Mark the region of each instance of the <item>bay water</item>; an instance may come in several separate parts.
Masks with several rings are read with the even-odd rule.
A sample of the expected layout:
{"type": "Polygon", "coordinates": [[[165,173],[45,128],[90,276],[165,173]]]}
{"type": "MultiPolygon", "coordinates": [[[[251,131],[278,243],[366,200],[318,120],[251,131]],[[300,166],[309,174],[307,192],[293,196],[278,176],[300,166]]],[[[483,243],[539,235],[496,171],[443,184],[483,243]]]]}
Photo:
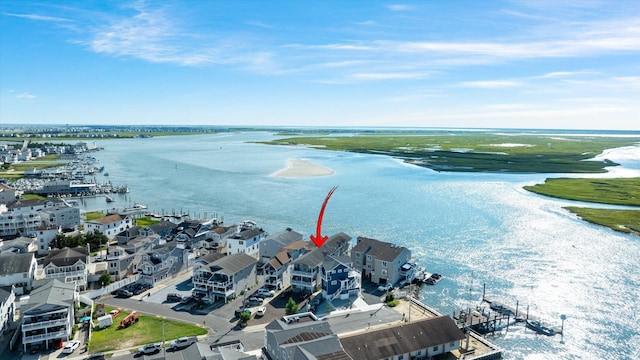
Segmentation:
{"type": "MultiPolygon", "coordinates": [[[[505,350],[504,359],[640,359],[640,237],[620,233],[582,221],[561,207],[579,203],[543,197],[523,190],[524,185],[543,182],[546,177],[577,176],[564,174],[500,174],[437,172],[385,156],[328,151],[297,146],[274,146],[255,143],[276,138],[274,134],[266,132],[240,132],[219,134],[98,141],[103,150],[93,154],[110,176],[97,175],[97,181],[129,186],[130,193],[115,196],[116,203],[107,204],[103,198],[87,199],[84,204],[88,210],[104,210],[114,206],[122,208],[138,203],[147,205],[150,212],[161,214],[188,213],[193,217],[221,217],[227,225],[251,218],[270,234],[291,227],[307,237],[314,232],[319,211],[326,194],[334,185],[339,186],[325,210],[322,234],[346,233],[352,237],[366,236],[408,247],[418,263],[428,271],[443,274],[443,280],[434,286],[424,286],[421,290],[422,301],[445,314],[480,305],[483,284],[487,284],[487,296],[514,307],[517,301],[522,312],[527,308],[547,326],[560,327],[562,315],[566,315],[563,335],[543,336],[517,325],[490,336],[490,340],[505,350]],[[303,159],[332,169],[336,172],[331,176],[302,178],[279,178],[271,175],[286,167],[289,159],[303,159]]],[[[640,176],[640,147],[630,147],[606,152],[606,157],[622,164],[611,174],[598,176],[640,176]]]]}

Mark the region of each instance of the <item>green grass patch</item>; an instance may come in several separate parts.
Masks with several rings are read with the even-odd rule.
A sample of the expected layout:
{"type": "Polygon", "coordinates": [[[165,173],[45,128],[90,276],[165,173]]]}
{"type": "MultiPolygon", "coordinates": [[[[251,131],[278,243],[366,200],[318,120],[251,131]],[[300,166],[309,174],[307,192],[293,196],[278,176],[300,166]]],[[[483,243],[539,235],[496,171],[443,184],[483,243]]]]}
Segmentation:
{"type": "Polygon", "coordinates": [[[578,215],[582,219],[591,223],[608,227],[616,231],[638,235],[640,235],[640,210],[620,210],[604,209],[586,208],[570,206],[564,208],[578,215]]]}
{"type": "Polygon", "coordinates": [[[43,196],[35,194],[25,194],[21,195],[22,198],[28,200],[46,200],[47,198],[43,196]]]}
{"type": "Polygon", "coordinates": [[[159,223],[161,222],[159,220],[148,217],[143,217],[135,220],[137,225],[143,228],[147,226],[159,223]]]}
{"type": "Polygon", "coordinates": [[[554,178],[550,179],[546,179],[544,184],[538,184],[524,187],[525,189],[542,195],[571,200],[599,203],[610,204],[634,206],[640,206],[640,178],[600,178],[596,179],[586,178],[554,178]]]}
{"type": "Polygon", "coordinates": [[[617,165],[609,160],[602,161],[588,160],[608,149],[633,145],[639,142],[640,138],[630,138],[593,136],[523,135],[515,133],[501,134],[486,132],[425,131],[408,134],[394,132],[349,136],[344,135],[291,137],[265,143],[277,145],[304,145],[321,149],[387,155],[403,159],[407,162],[439,171],[480,172],[549,173],[593,173],[606,172],[605,167],[617,165]]]}
{"type": "Polygon", "coordinates": [[[103,217],[106,216],[105,213],[99,211],[96,211],[92,212],[88,212],[85,214],[86,218],[86,221],[92,221],[103,217]]]}
{"type": "MultiPolygon", "coordinates": [[[[162,343],[163,325],[164,325],[165,342],[180,337],[203,335],[207,333],[206,329],[202,327],[186,323],[163,319],[159,317],[144,315],[139,315],[139,321],[123,329],[118,329],[119,323],[130,313],[122,310],[113,320],[113,325],[104,329],[96,329],[92,330],[92,336],[89,348],[89,352],[103,352],[132,347],[140,346],[149,343],[162,343]]],[[[108,308],[107,312],[112,309],[108,308]]]]}

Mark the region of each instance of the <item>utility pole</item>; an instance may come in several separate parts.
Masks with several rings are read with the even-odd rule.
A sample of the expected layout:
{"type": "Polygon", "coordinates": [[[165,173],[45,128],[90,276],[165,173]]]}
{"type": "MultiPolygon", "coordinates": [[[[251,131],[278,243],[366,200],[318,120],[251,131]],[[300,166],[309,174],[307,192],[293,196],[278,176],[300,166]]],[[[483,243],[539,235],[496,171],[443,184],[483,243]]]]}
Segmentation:
{"type": "Polygon", "coordinates": [[[410,322],[411,320],[411,306],[413,299],[412,288],[412,284],[410,281],[409,293],[409,297],[408,314],[408,318],[407,322],[410,322]]]}

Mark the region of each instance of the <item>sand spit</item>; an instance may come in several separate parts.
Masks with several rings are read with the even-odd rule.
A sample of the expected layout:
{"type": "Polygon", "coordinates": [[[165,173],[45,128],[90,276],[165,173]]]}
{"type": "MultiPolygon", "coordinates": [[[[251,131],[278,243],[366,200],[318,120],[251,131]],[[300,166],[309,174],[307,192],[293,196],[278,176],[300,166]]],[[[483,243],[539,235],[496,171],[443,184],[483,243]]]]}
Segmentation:
{"type": "Polygon", "coordinates": [[[275,177],[288,178],[311,177],[326,176],[334,174],[336,172],[334,170],[327,168],[311,162],[305,160],[295,159],[290,159],[286,168],[269,175],[275,177]]]}

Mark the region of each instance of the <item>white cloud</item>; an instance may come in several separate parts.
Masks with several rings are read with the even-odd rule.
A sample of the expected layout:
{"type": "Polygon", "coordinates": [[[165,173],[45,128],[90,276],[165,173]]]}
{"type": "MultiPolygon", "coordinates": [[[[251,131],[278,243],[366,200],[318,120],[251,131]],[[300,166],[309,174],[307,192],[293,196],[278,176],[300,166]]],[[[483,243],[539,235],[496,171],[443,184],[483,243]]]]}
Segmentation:
{"type": "Polygon", "coordinates": [[[457,85],[461,87],[489,89],[506,88],[522,86],[522,83],[514,81],[506,80],[489,80],[485,81],[472,81],[462,82],[457,85]]]}
{"type": "Polygon", "coordinates": [[[408,5],[402,4],[393,4],[385,6],[390,10],[393,11],[407,11],[412,9],[413,7],[408,5]]]}
{"type": "Polygon", "coordinates": [[[16,97],[18,98],[29,99],[33,99],[37,98],[36,96],[27,92],[22,92],[24,93],[17,94],[16,97]]]}
{"type": "Polygon", "coordinates": [[[380,80],[403,79],[419,79],[427,77],[427,74],[423,73],[419,73],[387,72],[380,72],[378,73],[357,73],[350,76],[353,78],[363,80],[380,80]]]}
{"type": "Polygon", "coordinates": [[[6,13],[5,15],[22,18],[39,21],[60,22],[67,22],[71,20],[63,18],[58,17],[46,16],[34,14],[22,14],[6,13]]]}

